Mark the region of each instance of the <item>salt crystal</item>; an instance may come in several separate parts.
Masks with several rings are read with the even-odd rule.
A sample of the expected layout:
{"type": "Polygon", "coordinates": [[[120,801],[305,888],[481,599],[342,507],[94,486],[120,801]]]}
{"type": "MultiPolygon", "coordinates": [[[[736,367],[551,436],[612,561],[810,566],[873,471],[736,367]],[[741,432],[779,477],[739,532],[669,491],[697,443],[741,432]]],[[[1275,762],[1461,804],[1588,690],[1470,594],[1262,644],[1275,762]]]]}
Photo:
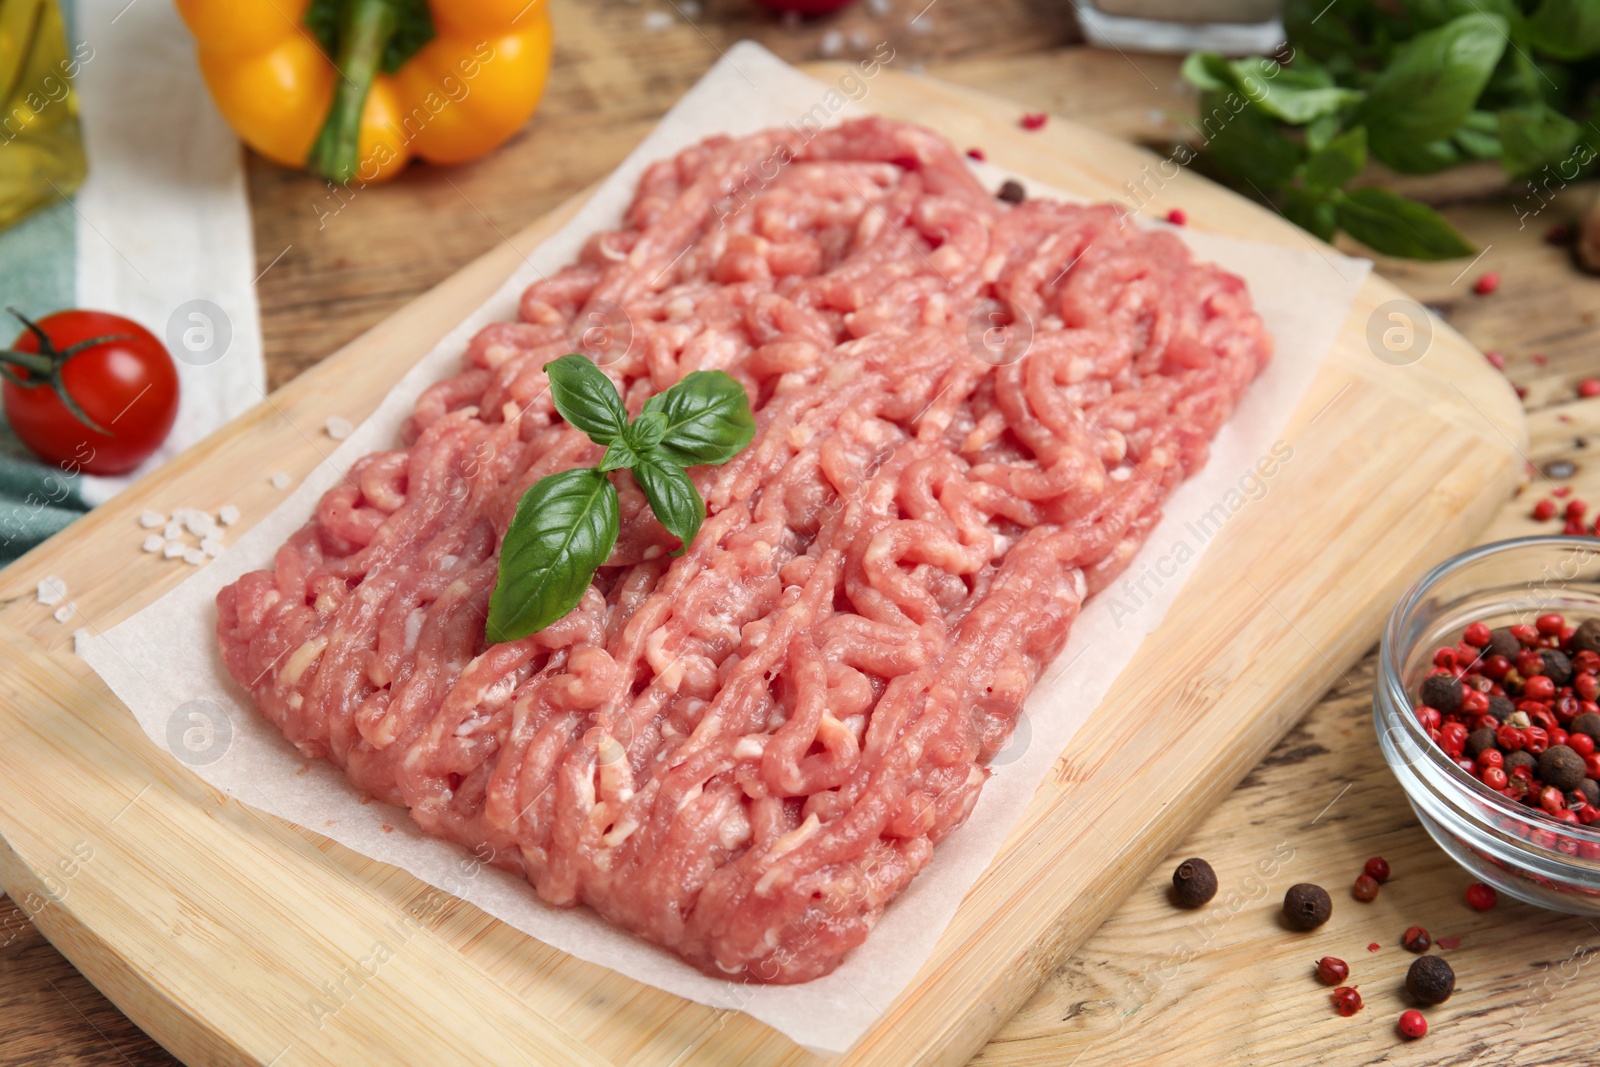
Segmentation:
{"type": "Polygon", "coordinates": [[[869,36],[864,32],[859,30],[850,34],[849,39],[850,46],[857,51],[865,51],[869,46],[871,42],[869,36]]]}
{"type": "Polygon", "coordinates": [[[200,545],[200,549],[206,556],[214,558],[220,555],[224,547],[222,542],[215,538],[208,538],[203,540],[200,545]]]}
{"type": "Polygon", "coordinates": [[[167,520],[165,516],[160,513],[150,509],[144,509],[141,513],[138,520],[141,527],[148,529],[152,529],[163,525],[167,520]]]}
{"type": "Polygon", "coordinates": [[[142,544],[142,550],[148,553],[158,553],[162,551],[166,542],[164,538],[158,533],[152,532],[147,536],[142,544]]]}
{"type": "Polygon", "coordinates": [[[90,642],[91,638],[89,631],[85,628],[78,628],[73,632],[74,653],[79,656],[83,656],[90,642]]]}
{"type": "Polygon", "coordinates": [[[210,515],[204,512],[192,511],[184,517],[184,527],[194,536],[204,538],[215,528],[215,522],[210,515]]]}
{"type": "Polygon", "coordinates": [[[660,32],[671,27],[674,21],[673,17],[665,11],[653,10],[644,14],[642,22],[644,29],[650,32],[660,32]]]}
{"type": "Polygon", "coordinates": [[[820,54],[825,57],[831,58],[840,54],[843,50],[845,41],[844,34],[836,28],[825,33],[821,39],[819,45],[820,54]]]}
{"type": "Polygon", "coordinates": [[[292,480],[290,475],[286,472],[279,471],[273,474],[270,479],[270,483],[275,489],[283,490],[288,488],[292,480]]]}
{"type": "Polygon", "coordinates": [[[67,587],[64,580],[55,576],[47,576],[38,583],[37,590],[37,599],[40,604],[47,606],[53,606],[62,601],[67,595],[67,587]]]}
{"type": "Polygon", "coordinates": [[[181,540],[170,539],[165,542],[163,549],[163,557],[169,559],[181,557],[188,548],[181,540]]]}
{"type": "Polygon", "coordinates": [[[353,430],[353,425],[349,420],[340,416],[330,416],[325,423],[325,430],[329,437],[335,440],[343,440],[349,437],[353,430]]]}
{"type": "Polygon", "coordinates": [[[73,617],[75,612],[75,608],[72,602],[68,601],[59,606],[53,614],[54,619],[58,622],[64,623],[73,617]]]}
{"type": "Polygon", "coordinates": [[[871,15],[881,18],[889,14],[892,9],[892,0],[868,0],[866,7],[871,15]]]}
{"type": "Polygon", "coordinates": [[[229,504],[224,506],[217,512],[217,521],[224,526],[232,525],[238,521],[240,517],[240,510],[236,505],[229,504]]]}
{"type": "Polygon", "coordinates": [[[185,562],[191,565],[197,565],[204,562],[207,558],[207,554],[198,548],[186,548],[182,553],[182,557],[185,562]]]}
{"type": "Polygon", "coordinates": [[[175,519],[168,522],[163,531],[164,538],[169,541],[176,539],[181,538],[183,534],[183,524],[179,521],[175,519]]]}

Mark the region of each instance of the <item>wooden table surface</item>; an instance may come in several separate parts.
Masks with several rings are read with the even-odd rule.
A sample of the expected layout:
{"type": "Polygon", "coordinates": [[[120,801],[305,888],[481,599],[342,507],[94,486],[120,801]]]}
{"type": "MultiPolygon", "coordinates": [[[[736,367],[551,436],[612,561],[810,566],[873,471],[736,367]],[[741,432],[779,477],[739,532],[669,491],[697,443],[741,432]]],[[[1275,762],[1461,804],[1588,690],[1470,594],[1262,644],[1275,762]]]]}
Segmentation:
{"type": "MultiPolygon", "coordinates": [[[[1480,915],[1461,901],[1469,878],[1427,839],[1381,759],[1370,724],[1371,654],[1344,679],[999,1033],[974,1062],[988,1065],[1310,1063],[1595,1064],[1598,1027],[1591,1021],[1600,925],[1508,902],[1480,915]],[[1417,922],[1462,941],[1451,953],[1460,991],[1429,1016],[1433,1032],[1422,1042],[1402,1045],[1393,1032],[1408,955],[1396,947],[1402,929],[1417,922]],[[1325,883],[1335,895],[1336,920],[1313,935],[1286,936],[1273,916],[1284,888],[1298,880],[1325,883]],[[1203,918],[1173,910],[1164,893],[1170,868],[1186,854],[1209,857],[1224,888],[1203,918]],[[1311,960],[1328,952],[1350,960],[1368,1007],[1351,1020],[1338,1017],[1310,973],[1311,960]],[[1373,905],[1356,904],[1346,890],[1368,855],[1388,856],[1396,874],[1373,905]]],[[[1018,110],[1045,110],[1142,143],[1172,140],[1193,103],[1178,84],[1175,59],[1076,48],[1070,3],[1049,0],[866,0],[832,20],[787,24],[742,0],[671,4],[657,0],[552,0],[558,47],[547,100],[529,127],[494,157],[463,169],[416,169],[397,183],[336,199],[320,181],[249,161],[269,379],[277,386],[608,171],[732,41],[752,36],[792,62],[867,53],[888,39],[900,69],[918,69],[1018,101],[1018,110]]],[[[1600,463],[1588,463],[1589,438],[1600,434],[1600,399],[1578,400],[1575,382],[1600,372],[1600,281],[1574,273],[1564,251],[1541,240],[1550,224],[1572,221],[1595,190],[1571,188],[1523,223],[1538,201],[1519,201],[1496,174],[1480,168],[1404,185],[1433,202],[1486,250],[1474,265],[1380,262],[1380,269],[1481,347],[1504,353],[1510,378],[1527,389],[1531,464],[1572,459],[1574,496],[1600,498],[1600,463]],[[1472,281],[1492,269],[1504,279],[1494,296],[1473,296],[1472,281]]],[[[0,895],[0,1064],[170,1064],[176,1062],[115,1009],[40,936],[22,909],[0,895]]],[[[1508,503],[1483,540],[1534,532],[1527,508],[1550,485],[1538,474],[1528,493],[1508,503]]]]}

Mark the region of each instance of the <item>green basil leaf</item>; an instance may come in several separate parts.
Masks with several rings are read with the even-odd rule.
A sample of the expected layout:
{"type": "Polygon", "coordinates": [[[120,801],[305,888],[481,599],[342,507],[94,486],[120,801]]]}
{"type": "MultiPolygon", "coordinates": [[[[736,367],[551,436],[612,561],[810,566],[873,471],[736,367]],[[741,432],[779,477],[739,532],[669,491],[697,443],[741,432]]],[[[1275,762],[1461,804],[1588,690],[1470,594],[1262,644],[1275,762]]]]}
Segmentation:
{"type": "Polygon", "coordinates": [[[643,490],[658,521],[682,541],[682,546],[671,554],[680,555],[689,547],[700,528],[705,515],[705,506],[696,488],[682,468],[674,463],[661,460],[657,455],[642,456],[632,469],[633,476],[643,490]]]}
{"type": "Polygon", "coordinates": [[[1232,81],[1232,74],[1228,61],[1216,53],[1197,52],[1189,54],[1184,60],[1180,69],[1183,78],[1198,89],[1209,91],[1226,91],[1234,87],[1232,81]]]}
{"type": "Polygon", "coordinates": [[[491,643],[518,639],[539,631],[567,615],[579,603],[597,568],[610,556],[620,531],[618,492],[603,472],[589,467],[546,476],[524,493],[501,545],[497,583],[491,596],[485,634],[491,643]]]}
{"type": "Polygon", "coordinates": [[[1357,90],[1333,86],[1331,78],[1321,71],[1304,71],[1285,68],[1270,59],[1255,57],[1231,62],[1230,67],[1236,88],[1268,115],[1294,125],[1303,125],[1322,116],[1335,113],[1347,106],[1361,101],[1365,95],[1357,90]]]}
{"type": "Polygon", "coordinates": [[[1459,165],[1463,160],[1463,152],[1453,139],[1444,139],[1430,142],[1391,147],[1383,161],[1393,169],[1401,173],[1422,175],[1435,173],[1459,165]]]}
{"type": "Polygon", "coordinates": [[[551,393],[556,409],[567,422],[585,433],[598,444],[606,446],[624,434],[628,425],[628,417],[614,384],[592,361],[582,355],[570,354],[544,365],[549,378],[551,393]]]}
{"type": "Polygon", "coordinates": [[[1600,5],[1591,0],[1543,0],[1528,22],[1528,31],[1532,41],[1540,50],[1563,60],[1578,60],[1600,53],[1600,5]]]}
{"type": "Polygon", "coordinates": [[[1458,233],[1444,217],[1425,205],[1381,188],[1369,187],[1335,195],[1336,215],[1340,228],[1378,253],[1422,260],[1438,260],[1470,255],[1475,251],[1474,246],[1458,233]]]}
{"type": "MultiPolygon", "coordinates": [[[[1337,115],[1330,114],[1319,117],[1307,125],[1305,131],[1305,146],[1308,151],[1313,153],[1321,151],[1340,133],[1342,123],[1337,115]]],[[[1365,143],[1363,138],[1363,148],[1365,143]]]]}
{"type": "Polygon", "coordinates": [[[1287,219],[1326,242],[1332,242],[1337,229],[1336,213],[1332,200],[1324,193],[1303,189],[1289,189],[1285,195],[1281,211],[1287,219]]]}
{"type": "Polygon", "coordinates": [[[1325,190],[1339,188],[1362,172],[1367,156],[1366,128],[1357,127],[1333,139],[1326,147],[1309,158],[1304,171],[1304,180],[1308,187],[1325,190]]]}
{"type": "Polygon", "coordinates": [[[756,428],[746,389],[723,371],[694,371],[667,390],[650,398],[644,406],[644,413],[659,412],[666,417],[666,430],[652,452],[659,458],[684,467],[702,464],[721,464],[732,458],[753,439],[756,428]]]}
{"type": "Polygon", "coordinates": [[[1219,169],[1239,183],[1253,186],[1263,195],[1273,192],[1288,182],[1301,162],[1302,149],[1269,118],[1237,90],[1224,93],[1202,93],[1196,128],[1206,142],[1207,153],[1219,169]]]}
{"type": "Polygon", "coordinates": [[[1511,175],[1522,176],[1534,173],[1547,164],[1559,163],[1571,153],[1582,132],[1579,125],[1544,103],[1532,107],[1501,110],[1498,115],[1498,132],[1503,166],[1511,175]]]}
{"type": "Polygon", "coordinates": [[[1471,13],[1413,38],[1396,51],[1391,61],[1374,82],[1359,115],[1369,129],[1370,150],[1379,159],[1402,170],[1400,161],[1409,161],[1414,168],[1415,146],[1442,141],[1454,134],[1473,109],[1499,61],[1507,43],[1507,21],[1502,16],[1471,13]]]}
{"type": "Polygon", "coordinates": [[[609,444],[598,469],[605,472],[632,467],[638,460],[638,455],[626,440],[621,437],[609,444]]]}
{"type": "Polygon", "coordinates": [[[638,453],[646,453],[657,447],[665,436],[668,428],[667,417],[660,411],[646,410],[629,426],[627,436],[631,447],[638,453]]]}

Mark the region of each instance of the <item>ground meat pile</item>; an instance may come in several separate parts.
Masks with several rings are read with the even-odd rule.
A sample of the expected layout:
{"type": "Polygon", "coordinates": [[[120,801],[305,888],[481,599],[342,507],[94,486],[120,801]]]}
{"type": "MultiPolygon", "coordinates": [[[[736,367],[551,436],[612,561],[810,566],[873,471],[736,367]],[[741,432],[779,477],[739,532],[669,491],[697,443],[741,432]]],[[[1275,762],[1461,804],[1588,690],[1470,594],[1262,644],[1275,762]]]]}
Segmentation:
{"type": "Polygon", "coordinates": [[[308,756],[332,759],[364,793],[407,808],[423,830],[492,854],[552,905],[584,905],[715,975],[756,982],[798,983],[832,971],[969,813],[1031,687],[1061,648],[1083,601],[1121,572],[1159,518],[1162,498],[1204,463],[1209,442],[1270,356],[1271,344],[1239,278],[1193,260],[1179,238],[1122,221],[1113,207],[996,200],[944,139],[915,126],[870,118],[819,131],[804,127],[705,141],[647,169],[620,229],[595,235],[577,262],[525,291],[518,321],[489,325],[468,346],[460,372],[420,396],[400,447],[361,458],[265,570],[248,574],[218,595],[218,636],[228,668],[265,716],[308,756]],[[574,349],[594,354],[633,412],[693,369],[724,369],[747,388],[760,428],[752,445],[725,466],[691,470],[710,517],[682,557],[625,471],[614,475],[622,500],[622,536],[579,606],[562,621],[525,640],[487,645],[483,629],[502,536],[524,491],[546,474],[599,462],[602,450],[555,414],[542,365],[574,349]]]}

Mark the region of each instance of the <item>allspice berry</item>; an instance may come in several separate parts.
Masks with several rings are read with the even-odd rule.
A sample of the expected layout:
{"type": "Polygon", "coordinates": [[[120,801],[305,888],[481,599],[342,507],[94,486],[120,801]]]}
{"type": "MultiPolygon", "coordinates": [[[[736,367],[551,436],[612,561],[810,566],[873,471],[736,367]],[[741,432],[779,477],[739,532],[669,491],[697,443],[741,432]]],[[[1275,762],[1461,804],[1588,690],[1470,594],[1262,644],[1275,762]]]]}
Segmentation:
{"type": "Polygon", "coordinates": [[[1490,641],[1484,652],[1485,655],[1500,655],[1513,662],[1522,649],[1520,642],[1507,626],[1492,630],[1490,641]]]}
{"type": "Polygon", "coordinates": [[[1548,785],[1554,786],[1564,793],[1576,789],[1585,778],[1585,766],[1583,758],[1573,749],[1565,745],[1552,745],[1538,756],[1539,777],[1548,785]]]}
{"type": "Polygon", "coordinates": [[[1447,674],[1430,675],[1424,681],[1421,688],[1421,696],[1424,704],[1444,714],[1452,714],[1460,709],[1463,697],[1461,682],[1447,674]]]}
{"type": "Polygon", "coordinates": [[[1407,991],[1420,1002],[1427,1005],[1436,1005],[1445,1002],[1454,991],[1456,981],[1452,966],[1443,958],[1436,955],[1426,955],[1415,959],[1408,971],[1405,984],[1407,991]]]}
{"type": "Polygon", "coordinates": [[[1309,930],[1324,924],[1331,917],[1332,905],[1330,896],[1322,887],[1307,883],[1300,883],[1290,887],[1284,896],[1283,913],[1288,926],[1298,930],[1309,930]]]}
{"type": "Polygon", "coordinates": [[[1573,635],[1571,645],[1575,651],[1587,651],[1600,653],[1600,618],[1589,618],[1579,625],[1573,635]]]}
{"type": "Polygon", "coordinates": [[[1174,898],[1179,905],[1188,908],[1197,908],[1209,902],[1215,896],[1218,886],[1216,874],[1210,864],[1204,859],[1196,857],[1187,859],[1178,865],[1172,876],[1174,898]]]}
{"type": "Polygon", "coordinates": [[[1575,717],[1570,724],[1569,733],[1582,733],[1586,734],[1600,743],[1600,715],[1593,712],[1586,712],[1575,717]]]}
{"type": "Polygon", "coordinates": [[[1483,751],[1497,747],[1497,733],[1492,729],[1485,727],[1471,732],[1466,739],[1464,751],[1468,758],[1475,758],[1483,751]]]}
{"type": "Polygon", "coordinates": [[[1558,687],[1569,684],[1573,676],[1573,672],[1570,659],[1566,654],[1557,649],[1541,649],[1540,653],[1544,666],[1543,672],[1558,687]]]}
{"type": "Polygon", "coordinates": [[[1502,723],[1506,721],[1516,710],[1514,703],[1507,697],[1499,695],[1489,695],[1489,713],[1502,723]]]}
{"type": "Polygon", "coordinates": [[[1536,772],[1538,764],[1537,759],[1526,751],[1519,750],[1504,754],[1504,769],[1509,777],[1514,768],[1521,766],[1527,767],[1532,771],[1536,772]]]}
{"type": "Polygon", "coordinates": [[[1592,807],[1600,808],[1600,784],[1593,779],[1587,777],[1575,788],[1584,796],[1586,804],[1592,807]]]}

